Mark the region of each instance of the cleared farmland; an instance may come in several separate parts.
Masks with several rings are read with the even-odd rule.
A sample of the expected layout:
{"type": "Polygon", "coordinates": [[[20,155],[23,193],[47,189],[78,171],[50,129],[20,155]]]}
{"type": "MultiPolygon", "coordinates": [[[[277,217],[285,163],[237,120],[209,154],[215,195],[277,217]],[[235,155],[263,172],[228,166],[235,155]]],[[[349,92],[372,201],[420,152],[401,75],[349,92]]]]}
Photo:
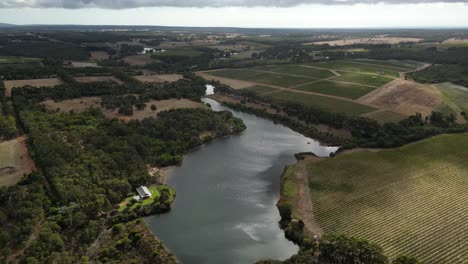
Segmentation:
{"type": "Polygon", "coordinates": [[[468,186],[468,134],[442,135],[399,148],[377,152],[362,151],[339,155],[334,158],[308,165],[309,184],[317,222],[326,233],[343,233],[353,236],[364,237],[383,246],[386,255],[392,258],[402,254],[415,256],[425,263],[468,263],[468,229],[466,225],[468,221],[468,194],[466,190],[468,186]]]}
{"type": "Polygon", "coordinates": [[[26,145],[26,138],[22,137],[17,138],[8,141],[0,142],[0,187],[5,186],[10,186],[14,185],[20,181],[24,174],[28,174],[35,170],[35,166],[29,154],[28,149],[26,145]]]}
{"type": "Polygon", "coordinates": [[[333,80],[338,81],[348,82],[361,84],[373,86],[378,87],[382,86],[391,81],[395,79],[394,78],[390,78],[386,76],[376,75],[364,74],[348,72],[340,72],[341,76],[334,78],[333,79],[333,80]]]}
{"type": "Polygon", "coordinates": [[[317,95],[285,91],[279,92],[265,95],[265,97],[270,98],[274,101],[279,102],[291,102],[303,104],[303,105],[312,107],[316,107],[327,111],[343,113],[352,116],[358,116],[370,112],[374,111],[377,109],[368,106],[355,103],[348,101],[317,95]]]}
{"type": "Polygon", "coordinates": [[[277,89],[265,86],[261,86],[257,85],[258,86],[255,86],[247,88],[245,89],[251,91],[258,95],[262,95],[263,94],[272,92],[276,91],[280,91],[277,89]]]}
{"type": "Polygon", "coordinates": [[[296,76],[274,73],[244,69],[240,70],[225,70],[213,71],[208,74],[212,75],[228,78],[255,82],[284,87],[290,87],[299,85],[307,83],[316,80],[315,78],[296,76]]]}
{"type": "Polygon", "coordinates": [[[324,80],[326,81],[321,81],[296,87],[295,89],[300,90],[313,92],[325,94],[338,96],[352,99],[356,99],[374,90],[376,87],[363,86],[359,84],[343,83],[330,81],[324,80]]]}
{"type": "Polygon", "coordinates": [[[388,68],[384,66],[374,65],[370,65],[361,63],[357,63],[350,61],[328,61],[324,62],[308,63],[307,65],[314,67],[330,69],[338,71],[345,71],[361,73],[369,73],[374,74],[385,75],[393,77],[398,77],[401,70],[396,69],[388,68]]]}

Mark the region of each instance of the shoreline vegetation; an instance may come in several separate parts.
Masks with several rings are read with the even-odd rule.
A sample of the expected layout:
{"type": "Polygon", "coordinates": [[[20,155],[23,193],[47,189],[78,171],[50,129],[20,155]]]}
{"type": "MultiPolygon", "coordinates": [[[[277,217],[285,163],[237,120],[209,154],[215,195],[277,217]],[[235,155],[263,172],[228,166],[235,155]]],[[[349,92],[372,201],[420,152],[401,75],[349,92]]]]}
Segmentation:
{"type": "MultiPolygon", "coordinates": [[[[217,112],[202,108],[186,109],[173,109],[159,113],[157,119],[153,117],[125,122],[117,119],[107,119],[97,107],[86,111],[62,113],[45,109],[41,102],[55,96],[55,100],[78,98],[85,94],[59,94],[59,90],[68,88],[41,89],[25,87],[13,89],[12,98],[7,100],[18,119],[18,128],[27,135],[30,153],[37,166],[37,170],[24,178],[15,186],[0,189],[0,199],[5,206],[0,209],[2,225],[0,232],[1,253],[9,262],[24,261],[31,263],[44,263],[58,261],[62,263],[93,262],[121,262],[132,256],[145,262],[176,263],[175,259],[158,240],[143,242],[142,237],[148,237],[149,229],[145,224],[138,222],[140,217],[168,211],[175,196],[174,190],[168,186],[158,185],[163,179],[151,176],[151,168],[164,168],[180,164],[186,153],[214,139],[242,132],[246,127],[240,119],[234,117],[229,111],[217,112]],[[126,205],[119,209],[119,203],[133,195],[135,188],[141,185],[157,186],[154,199],[126,205]],[[93,253],[85,254],[89,247],[97,242],[100,246],[93,253]],[[9,228],[18,225],[23,229],[9,228]],[[120,231],[114,234],[114,227],[120,231]]],[[[205,93],[205,82],[199,78],[187,79],[143,88],[127,76],[126,81],[133,84],[120,91],[139,89],[141,93],[155,99],[176,98],[181,95],[200,98],[205,93]]],[[[87,83],[86,89],[97,86],[93,93],[110,93],[101,84],[87,83]]],[[[80,90],[85,93],[91,90],[80,90]]],[[[127,108],[127,104],[119,107],[127,108]]]]}

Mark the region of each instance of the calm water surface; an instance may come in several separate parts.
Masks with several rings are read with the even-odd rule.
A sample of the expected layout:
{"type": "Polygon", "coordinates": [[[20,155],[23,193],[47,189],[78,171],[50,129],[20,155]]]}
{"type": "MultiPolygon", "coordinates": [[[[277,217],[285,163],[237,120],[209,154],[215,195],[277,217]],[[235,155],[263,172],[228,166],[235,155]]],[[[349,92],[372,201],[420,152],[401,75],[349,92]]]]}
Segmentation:
{"type": "MultiPolygon", "coordinates": [[[[197,149],[186,155],[182,166],[175,168],[168,178],[168,184],[176,188],[177,196],[170,213],[145,218],[150,228],[178,258],[181,262],[189,264],[206,263],[252,263],[258,260],[267,258],[278,259],[285,259],[298,252],[298,247],[286,239],[278,224],[280,217],[275,205],[279,198],[280,177],[285,165],[295,163],[294,154],[298,152],[311,151],[320,156],[327,156],[338,148],[320,146],[318,142],[293,131],[288,128],[250,114],[232,111],[236,117],[242,118],[247,128],[242,134],[216,140],[197,149]]],[[[231,110],[206,97],[203,101],[209,103],[214,111],[231,110]]]]}

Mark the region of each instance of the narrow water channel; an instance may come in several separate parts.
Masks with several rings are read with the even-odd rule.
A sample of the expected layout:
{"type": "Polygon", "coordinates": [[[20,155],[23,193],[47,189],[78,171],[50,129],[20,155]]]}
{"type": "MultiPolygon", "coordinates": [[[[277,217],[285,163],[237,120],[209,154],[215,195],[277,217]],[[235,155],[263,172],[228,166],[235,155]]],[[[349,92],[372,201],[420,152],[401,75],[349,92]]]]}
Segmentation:
{"type": "Polygon", "coordinates": [[[295,162],[294,153],[310,151],[319,156],[327,156],[338,148],[321,146],[318,142],[293,131],[286,127],[253,115],[231,110],[208,98],[203,98],[204,102],[209,103],[214,111],[228,110],[243,120],[247,128],[242,134],[216,140],[197,149],[186,155],[182,166],[175,168],[168,178],[168,184],[176,188],[177,196],[170,213],[149,217],[145,219],[151,229],[180,261],[187,264],[252,263],[261,259],[285,259],[298,252],[298,247],[286,239],[278,224],[280,217],[275,205],[279,198],[280,176],[285,166],[295,162]]]}

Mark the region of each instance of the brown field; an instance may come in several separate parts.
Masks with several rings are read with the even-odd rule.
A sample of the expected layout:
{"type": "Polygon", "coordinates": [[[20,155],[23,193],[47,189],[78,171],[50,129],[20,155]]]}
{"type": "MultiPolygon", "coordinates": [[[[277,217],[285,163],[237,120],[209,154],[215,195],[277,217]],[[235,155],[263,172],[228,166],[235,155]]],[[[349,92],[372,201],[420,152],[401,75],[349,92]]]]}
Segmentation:
{"type": "Polygon", "coordinates": [[[448,39],[442,42],[445,43],[468,43],[468,39],[456,38],[452,38],[448,39]]]}
{"type": "Polygon", "coordinates": [[[195,74],[209,81],[218,81],[223,84],[227,85],[235,89],[241,89],[251,87],[256,85],[255,83],[246,81],[232,79],[221,77],[209,75],[208,73],[204,72],[196,72],[195,74]]]}
{"type": "Polygon", "coordinates": [[[183,76],[178,74],[159,74],[157,75],[149,75],[135,76],[134,78],[141,81],[142,82],[158,82],[156,83],[165,82],[174,82],[183,78],[183,76]]]}
{"type": "Polygon", "coordinates": [[[364,38],[359,38],[345,39],[329,41],[325,41],[306,43],[303,45],[322,45],[327,44],[331,46],[343,46],[357,44],[397,44],[403,42],[418,42],[424,39],[414,38],[402,38],[390,37],[386,37],[378,36],[380,37],[364,38]]]}
{"type": "Polygon", "coordinates": [[[91,51],[90,54],[92,59],[97,61],[109,59],[110,55],[107,52],[103,51],[91,51]]]}
{"type": "Polygon", "coordinates": [[[134,55],[132,56],[128,56],[123,58],[124,61],[132,66],[143,66],[147,64],[154,63],[158,62],[158,60],[153,59],[149,56],[145,55],[134,55]]]}
{"type": "Polygon", "coordinates": [[[395,80],[359,98],[357,101],[364,104],[373,105],[379,108],[393,111],[406,116],[413,115],[416,113],[420,113],[426,116],[428,115],[437,107],[442,103],[442,98],[440,92],[433,87],[421,84],[415,82],[396,79],[395,80]]]}
{"type": "Polygon", "coordinates": [[[117,118],[125,121],[136,120],[140,120],[149,117],[157,117],[158,113],[172,109],[187,108],[203,108],[208,107],[204,104],[186,99],[174,99],[155,101],[157,100],[151,100],[146,103],[147,107],[141,111],[134,109],[134,114],[131,116],[125,116],[118,113],[118,109],[112,110],[101,107],[101,99],[98,97],[84,97],[82,98],[67,100],[59,102],[55,102],[52,100],[47,100],[43,102],[48,110],[58,110],[62,112],[68,112],[72,111],[79,112],[83,112],[92,107],[100,108],[106,117],[111,118],[117,118]],[[149,108],[153,104],[157,106],[157,110],[154,112],[149,108]]]}
{"type": "Polygon", "coordinates": [[[26,143],[26,138],[22,137],[17,138],[9,141],[0,142],[0,187],[5,186],[10,186],[14,185],[20,181],[24,174],[28,174],[35,170],[35,166],[29,154],[28,149],[26,143]]]}
{"type": "Polygon", "coordinates": [[[88,76],[86,77],[74,77],[75,80],[82,83],[101,82],[111,82],[109,81],[115,82],[119,84],[123,84],[124,83],[120,80],[112,76],[88,76]]]}
{"type": "Polygon", "coordinates": [[[35,87],[51,87],[62,84],[64,83],[58,78],[49,78],[47,79],[40,79],[20,80],[12,80],[4,81],[5,89],[6,87],[5,94],[7,97],[11,96],[11,90],[15,87],[22,87],[27,85],[35,87]]]}

